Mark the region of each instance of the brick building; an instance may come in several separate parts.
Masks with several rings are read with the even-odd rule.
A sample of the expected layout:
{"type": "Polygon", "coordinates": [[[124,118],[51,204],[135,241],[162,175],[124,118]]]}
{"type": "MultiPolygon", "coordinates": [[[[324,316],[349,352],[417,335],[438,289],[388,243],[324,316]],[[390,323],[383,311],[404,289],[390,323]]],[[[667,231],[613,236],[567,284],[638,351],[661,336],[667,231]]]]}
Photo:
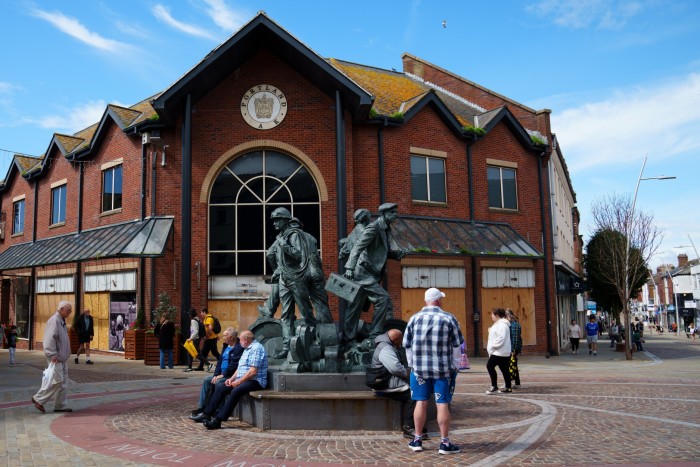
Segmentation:
{"type": "MultiPolygon", "coordinates": [[[[405,319],[422,307],[423,289],[435,285],[448,293],[443,306],[457,316],[471,352],[484,354],[491,307],[512,307],[522,322],[525,352],[559,352],[549,171],[552,141],[548,110],[536,111],[409,54],[403,55],[403,73],[320,57],[262,12],[163,92],[128,108],[109,105],[98,123],[74,135],[55,134],[42,158],[16,157],[0,189],[4,225],[0,251],[0,319],[20,324],[24,347],[39,348],[45,322],[62,298],[76,303],[76,309],[91,307],[97,324],[97,349],[121,351],[121,331],[135,322],[137,310],[152,310],[159,292],[167,292],[184,314],[191,307],[207,307],[226,324],[247,328],[257,317],[257,307],[270,291],[263,278],[271,273],[264,253],[275,237],[269,217],[275,207],[286,206],[318,240],[326,275],[339,270],[338,243],[353,227],[352,213],[360,207],[376,211],[381,202],[398,202],[400,218],[391,228],[394,244],[408,253],[400,262],[389,261],[384,282],[393,300],[395,317],[405,319]]],[[[343,304],[331,296],[331,307],[337,320],[343,304]]]]}

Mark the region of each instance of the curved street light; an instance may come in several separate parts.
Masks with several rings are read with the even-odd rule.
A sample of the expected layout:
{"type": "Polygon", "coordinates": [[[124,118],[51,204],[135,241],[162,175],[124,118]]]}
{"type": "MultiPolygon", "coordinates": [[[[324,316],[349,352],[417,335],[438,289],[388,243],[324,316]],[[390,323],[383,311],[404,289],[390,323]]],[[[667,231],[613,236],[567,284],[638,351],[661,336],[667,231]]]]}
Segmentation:
{"type": "Polygon", "coordinates": [[[631,208],[626,225],[626,245],[624,271],[625,271],[625,284],[624,282],[626,316],[625,321],[626,343],[627,349],[626,354],[631,356],[630,304],[629,294],[630,296],[629,273],[630,238],[631,232],[631,225],[634,218],[634,213],[640,182],[643,180],[666,180],[675,179],[675,176],[663,176],[642,178],[647,159],[647,154],[644,159],[637,182],[634,194],[631,208]]]}

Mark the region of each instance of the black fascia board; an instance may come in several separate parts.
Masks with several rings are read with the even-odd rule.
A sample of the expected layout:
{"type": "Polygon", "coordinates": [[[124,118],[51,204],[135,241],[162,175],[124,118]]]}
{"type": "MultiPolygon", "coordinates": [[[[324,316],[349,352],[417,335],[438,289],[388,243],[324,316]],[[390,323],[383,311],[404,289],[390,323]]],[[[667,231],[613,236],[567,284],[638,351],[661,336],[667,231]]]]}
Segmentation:
{"type": "Polygon", "coordinates": [[[522,125],[509,110],[505,105],[499,111],[489,122],[483,129],[488,134],[499,122],[504,122],[524,147],[533,152],[541,153],[547,146],[538,145],[533,142],[530,136],[522,125]]]}
{"type": "Polygon", "coordinates": [[[330,96],[334,96],[336,90],[340,90],[345,108],[350,109],[354,119],[364,119],[372,104],[372,96],[317,55],[265,15],[261,13],[225,42],[215,49],[178,81],[152,101],[152,106],[165,121],[172,124],[183,111],[185,98],[189,93],[195,103],[214,87],[249,59],[263,47],[265,47],[298,72],[304,76],[330,96]]]}
{"type": "Polygon", "coordinates": [[[405,122],[409,120],[425,107],[429,105],[437,112],[440,117],[457,136],[464,136],[461,124],[447,107],[442,100],[439,99],[434,90],[431,90],[405,113],[404,118],[405,122]]]}

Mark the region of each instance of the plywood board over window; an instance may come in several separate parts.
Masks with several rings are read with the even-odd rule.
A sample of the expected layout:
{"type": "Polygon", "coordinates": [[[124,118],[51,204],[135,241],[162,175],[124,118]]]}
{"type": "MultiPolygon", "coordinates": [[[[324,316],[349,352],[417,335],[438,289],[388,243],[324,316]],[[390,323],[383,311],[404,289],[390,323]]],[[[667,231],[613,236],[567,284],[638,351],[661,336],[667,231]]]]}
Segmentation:
{"type": "MultiPolygon", "coordinates": [[[[36,322],[34,338],[35,342],[42,342],[43,340],[47,320],[57,311],[59,303],[64,300],[74,304],[75,302],[75,296],[73,293],[65,294],[58,293],[56,294],[37,294],[37,306],[35,316],[35,322],[36,322]]],[[[73,313],[66,320],[69,327],[73,321],[73,313]]],[[[75,308],[72,312],[75,313],[75,308]]]]}
{"type": "Polygon", "coordinates": [[[536,345],[535,299],[535,285],[534,270],[521,268],[483,268],[482,273],[482,311],[481,328],[483,348],[486,348],[488,337],[488,330],[493,323],[490,316],[490,311],[495,308],[511,308],[521,325],[523,345],[536,345]]]}
{"type": "Polygon", "coordinates": [[[95,334],[91,347],[100,350],[110,350],[109,342],[110,322],[109,318],[110,314],[110,294],[107,292],[99,293],[84,293],[85,308],[90,308],[93,319],[94,332],[95,334]]]}

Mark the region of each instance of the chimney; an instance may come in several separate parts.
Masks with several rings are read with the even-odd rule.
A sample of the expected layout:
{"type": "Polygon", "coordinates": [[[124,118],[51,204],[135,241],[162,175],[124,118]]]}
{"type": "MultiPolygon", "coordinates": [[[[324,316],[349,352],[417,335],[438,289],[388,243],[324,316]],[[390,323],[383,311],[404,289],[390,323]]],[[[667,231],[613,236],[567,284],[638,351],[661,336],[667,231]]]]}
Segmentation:
{"type": "Polygon", "coordinates": [[[678,266],[679,268],[682,267],[688,263],[688,258],[687,254],[679,254],[678,257],[678,266]]]}

